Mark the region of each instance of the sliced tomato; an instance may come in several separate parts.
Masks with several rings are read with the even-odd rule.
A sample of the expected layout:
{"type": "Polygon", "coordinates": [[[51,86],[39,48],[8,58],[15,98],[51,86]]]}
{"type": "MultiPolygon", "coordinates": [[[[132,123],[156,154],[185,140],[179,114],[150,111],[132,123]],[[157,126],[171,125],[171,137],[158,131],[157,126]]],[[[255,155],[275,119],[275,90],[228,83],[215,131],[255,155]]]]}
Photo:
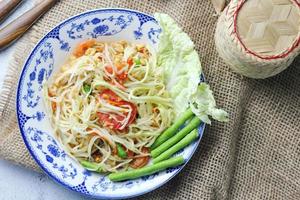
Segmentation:
{"type": "Polygon", "coordinates": [[[106,72],[110,74],[111,76],[113,74],[113,70],[111,66],[105,66],[105,68],[106,72]]]}
{"type": "Polygon", "coordinates": [[[117,119],[115,119],[112,117],[110,116],[114,114],[108,114],[99,112],[97,113],[99,120],[99,122],[103,124],[102,125],[111,129],[122,130],[122,125],[119,121],[125,120],[124,119],[124,117],[119,115],[115,115],[113,116],[117,119]]]}
{"type": "Polygon", "coordinates": [[[86,50],[94,45],[95,45],[96,41],[94,39],[90,39],[85,41],[84,41],[79,44],[76,48],[73,54],[77,57],[79,57],[85,54],[86,50]]]}
{"type": "Polygon", "coordinates": [[[127,80],[128,74],[127,72],[122,72],[122,73],[117,75],[117,79],[120,84],[124,84],[125,80],[127,80]]]}
{"type": "MultiPolygon", "coordinates": [[[[99,112],[97,113],[99,120],[100,123],[103,123],[103,125],[110,128],[111,129],[119,130],[123,130],[129,125],[134,122],[135,119],[137,114],[137,109],[135,105],[133,103],[122,100],[119,96],[112,91],[108,89],[104,89],[100,95],[100,98],[103,99],[110,104],[116,106],[120,107],[124,107],[125,105],[130,107],[132,111],[129,118],[128,122],[123,128],[120,122],[120,121],[124,120],[124,116],[119,115],[112,113],[103,113],[99,112]]],[[[127,115],[130,113],[125,113],[123,114],[127,115]]]]}
{"type": "MultiPolygon", "coordinates": [[[[130,167],[134,168],[135,169],[140,168],[148,164],[149,160],[150,160],[150,156],[146,156],[142,157],[134,158],[130,163],[130,167]]],[[[143,147],[142,150],[143,153],[149,153],[149,148],[145,147],[143,147]]]]}
{"type": "Polygon", "coordinates": [[[127,64],[130,66],[134,65],[133,64],[133,58],[131,57],[130,56],[127,60],[127,64]]]}
{"type": "MultiPolygon", "coordinates": [[[[128,77],[128,73],[127,71],[123,71],[122,73],[115,72],[115,78],[118,83],[118,84],[112,82],[112,84],[119,86],[117,85],[119,84],[123,87],[124,87],[123,85],[125,81],[126,81],[128,77]]],[[[115,63],[115,67],[117,68],[117,71],[121,71],[128,63],[129,67],[133,64],[132,58],[131,60],[132,61],[128,60],[126,65],[126,62],[122,62],[115,63]]],[[[110,74],[111,75],[112,75],[114,70],[113,69],[111,66],[106,66],[105,68],[106,72],[110,74]]]]}
{"type": "Polygon", "coordinates": [[[128,149],[126,151],[128,158],[133,158],[134,154],[134,152],[128,149]]]}
{"type": "Polygon", "coordinates": [[[128,125],[132,123],[133,123],[136,118],[137,112],[137,108],[133,103],[125,101],[121,101],[119,105],[126,105],[130,106],[132,111],[130,117],[128,121],[128,125]]]}
{"type": "MultiPolygon", "coordinates": [[[[118,82],[121,84],[122,84],[126,81],[128,76],[128,72],[126,71],[121,72],[123,73],[117,74],[117,78],[116,76],[118,82]]],[[[122,62],[120,63],[116,63],[116,66],[118,70],[119,71],[125,67],[126,66],[126,62],[122,62]]]]}
{"type": "MultiPolygon", "coordinates": [[[[121,72],[123,73],[117,74],[116,73],[115,77],[119,84],[125,84],[123,83],[127,80],[128,74],[128,72],[126,71],[121,72]]],[[[108,66],[105,67],[107,73],[111,74],[111,75],[113,74],[113,70],[112,67],[108,66]]]]}

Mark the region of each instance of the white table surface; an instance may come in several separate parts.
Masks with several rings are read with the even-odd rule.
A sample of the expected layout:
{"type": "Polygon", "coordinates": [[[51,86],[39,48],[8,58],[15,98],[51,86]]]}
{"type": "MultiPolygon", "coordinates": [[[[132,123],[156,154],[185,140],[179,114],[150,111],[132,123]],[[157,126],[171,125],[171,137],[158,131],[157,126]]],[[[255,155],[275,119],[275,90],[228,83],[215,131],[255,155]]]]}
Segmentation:
{"type": "MultiPolygon", "coordinates": [[[[0,159],[0,200],[67,200],[71,199],[74,200],[78,200],[87,199],[75,192],[70,191],[64,188],[56,183],[46,175],[31,171],[31,170],[16,166],[9,162],[4,160],[0,159]]],[[[15,45],[13,45],[3,51],[0,51],[0,88],[2,88],[3,82],[8,66],[8,64],[13,54],[15,45]]],[[[33,0],[25,0],[11,16],[0,25],[0,28],[4,26],[12,20],[20,15],[25,12],[33,6],[33,0]]]]}

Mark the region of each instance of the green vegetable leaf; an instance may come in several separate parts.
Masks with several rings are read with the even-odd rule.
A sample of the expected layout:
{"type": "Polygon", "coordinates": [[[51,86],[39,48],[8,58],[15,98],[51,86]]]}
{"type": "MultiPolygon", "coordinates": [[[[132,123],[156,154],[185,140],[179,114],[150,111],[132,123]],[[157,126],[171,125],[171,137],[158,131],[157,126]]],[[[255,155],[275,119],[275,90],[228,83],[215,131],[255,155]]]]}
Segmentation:
{"type": "Polygon", "coordinates": [[[127,159],[127,154],[123,147],[119,144],[117,144],[117,150],[118,156],[125,159],[126,157],[127,159]]]}
{"type": "Polygon", "coordinates": [[[191,109],[200,120],[206,123],[210,124],[211,122],[208,116],[210,116],[214,119],[220,121],[228,121],[228,115],[224,110],[216,108],[216,103],[211,90],[210,89],[208,84],[204,83],[199,83],[201,84],[197,87],[197,91],[196,93],[192,95],[191,100],[192,103],[190,105],[191,109]]]}
{"type": "Polygon", "coordinates": [[[91,85],[87,84],[83,84],[83,91],[88,94],[89,93],[91,92],[91,85]]]}
{"type": "Polygon", "coordinates": [[[136,65],[141,65],[141,60],[140,59],[136,59],[134,60],[135,64],[136,65]]]}
{"type": "Polygon", "coordinates": [[[182,30],[171,17],[166,14],[157,13],[153,15],[159,23],[162,29],[159,40],[157,58],[157,65],[164,69],[164,79],[171,96],[174,101],[174,107],[177,117],[188,109],[189,105],[193,105],[192,111],[203,121],[210,124],[209,116],[211,116],[215,119],[225,121],[226,116],[226,112],[215,108],[215,100],[209,87],[206,88],[205,92],[198,88],[202,71],[200,60],[198,54],[194,48],[194,44],[187,34],[182,31],[182,30]],[[196,97],[202,97],[199,101],[196,97]]]}

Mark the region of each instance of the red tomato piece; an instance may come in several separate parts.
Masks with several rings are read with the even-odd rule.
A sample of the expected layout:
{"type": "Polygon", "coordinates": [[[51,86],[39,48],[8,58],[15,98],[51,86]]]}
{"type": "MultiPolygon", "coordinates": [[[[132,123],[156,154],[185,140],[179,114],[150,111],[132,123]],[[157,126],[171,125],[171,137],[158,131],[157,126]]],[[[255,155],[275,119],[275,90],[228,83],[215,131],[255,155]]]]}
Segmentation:
{"type": "Polygon", "coordinates": [[[135,119],[137,114],[137,108],[133,103],[125,101],[121,101],[119,105],[126,105],[130,106],[132,110],[131,115],[128,121],[128,125],[134,122],[135,119]]]}
{"type": "Polygon", "coordinates": [[[134,154],[134,152],[128,149],[126,151],[128,158],[133,158],[134,154]]]}
{"type": "Polygon", "coordinates": [[[94,39],[91,39],[84,41],[77,46],[73,54],[77,57],[79,57],[85,54],[86,50],[94,45],[95,45],[96,41],[94,39]]]}
{"type": "MultiPolygon", "coordinates": [[[[118,83],[124,87],[123,85],[125,81],[126,81],[128,76],[128,72],[126,71],[121,72],[123,73],[118,73],[118,71],[122,70],[126,65],[125,61],[120,63],[115,63],[116,69],[117,67],[117,72],[115,72],[115,78],[118,83]]],[[[112,74],[113,74],[113,68],[110,66],[106,66],[105,69],[107,73],[112,74]]]]}
{"type": "Polygon", "coordinates": [[[130,56],[127,60],[127,64],[130,66],[134,65],[133,64],[133,58],[131,57],[130,56]]]}
{"type": "MultiPolygon", "coordinates": [[[[122,107],[128,106],[130,107],[132,111],[129,118],[128,122],[123,128],[120,121],[124,121],[124,116],[119,115],[111,113],[110,114],[98,112],[97,114],[100,122],[105,126],[110,128],[111,129],[119,130],[123,130],[129,125],[134,122],[135,119],[137,114],[137,109],[135,105],[133,103],[122,100],[119,96],[112,91],[108,89],[104,89],[100,95],[100,98],[103,99],[110,104],[115,106],[122,107]]],[[[130,113],[125,113],[123,114],[127,115],[130,113]]]]}
{"type": "Polygon", "coordinates": [[[110,129],[121,130],[122,125],[119,121],[125,120],[124,119],[124,117],[119,115],[115,115],[113,116],[117,119],[115,119],[110,116],[113,114],[109,114],[98,112],[97,114],[100,122],[102,122],[104,126],[110,128],[110,129]]]}
{"type": "Polygon", "coordinates": [[[106,66],[105,69],[111,76],[113,74],[113,70],[111,66],[106,66]]]}

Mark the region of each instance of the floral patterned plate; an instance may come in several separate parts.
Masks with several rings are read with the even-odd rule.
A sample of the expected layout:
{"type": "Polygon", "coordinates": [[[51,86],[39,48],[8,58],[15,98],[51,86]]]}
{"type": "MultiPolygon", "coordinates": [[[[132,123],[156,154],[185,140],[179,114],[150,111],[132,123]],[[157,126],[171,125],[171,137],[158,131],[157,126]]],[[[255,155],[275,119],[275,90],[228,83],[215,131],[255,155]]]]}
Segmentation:
{"type": "MultiPolygon", "coordinates": [[[[153,190],[164,184],[176,175],[184,166],[173,168],[134,180],[115,183],[110,181],[107,177],[100,174],[90,172],[86,170],[64,152],[56,140],[48,118],[45,113],[46,110],[42,98],[42,81],[46,79],[64,63],[66,58],[78,43],[89,38],[96,38],[100,40],[110,41],[124,39],[126,40],[147,43],[157,48],[158,37],[161,31],[160,27],[153,17],[143,13],[136,11],[124,9],[100,9],[86,12],[70,18],[58,25],[43,37],[30,54],[24,66],[19,82],[16,102],[18,123],[22,136],[27,147],[32,156],[39,165],[49,176],[62,185],[70,189],[92,197],[107,199],[122,199],[136,196],[144,194],[153,190]]],[[[191,158],[199,143],[204,130],[205,124],[199,125],[199,139],[195,142],[177,154],[183,155],[187,161],[191,158]]],[[[201,77],[202,81],[205,79],[201,77]]]]}

